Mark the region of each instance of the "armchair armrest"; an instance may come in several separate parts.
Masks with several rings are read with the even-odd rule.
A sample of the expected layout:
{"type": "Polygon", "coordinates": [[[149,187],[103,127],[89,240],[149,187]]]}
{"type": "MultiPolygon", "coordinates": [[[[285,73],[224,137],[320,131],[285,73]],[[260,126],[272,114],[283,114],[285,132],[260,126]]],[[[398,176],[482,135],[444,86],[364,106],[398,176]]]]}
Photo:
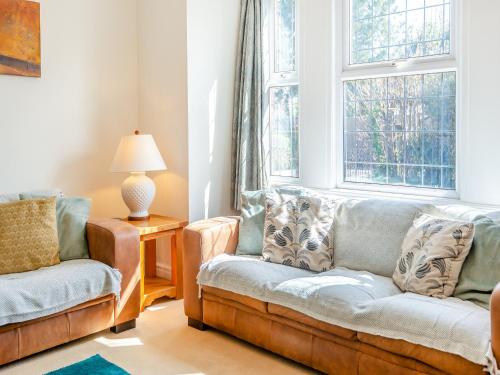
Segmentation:
{"type": "Polygon", "coordinates": [[[87,237],[89,246],[90,258],[99,261],[119,270],[122,275],[120,302],[115,306],[115,326],[130,321],[138,317],[140,312],[140,268],[139,235],[137,230],[131,225],[120,220],[112,219],[95,219],[87,221],[87,237]]]}
{"type": "Polygon", "coordinates": [[[184,230],[184,243],[183,254],[184,264],[183,268],[184,286],[184,307],[185,313],[191,321],[203,322],[202,302],[198,295],[199,288],[197,282],[197,277],[201,264],[222,253],[234,254],[238,242],[239,218],[235,217],[219,217],[213,219],[198,221],[187,226],[184,230]]]}
{"type": "Polygon", "coordinates": [[[497,365],[500,367],[500,282],[495,288],[492,294],[490,303],[491,323],[491,337],[492,347],[493,353],[497,361],[497,365]]]}

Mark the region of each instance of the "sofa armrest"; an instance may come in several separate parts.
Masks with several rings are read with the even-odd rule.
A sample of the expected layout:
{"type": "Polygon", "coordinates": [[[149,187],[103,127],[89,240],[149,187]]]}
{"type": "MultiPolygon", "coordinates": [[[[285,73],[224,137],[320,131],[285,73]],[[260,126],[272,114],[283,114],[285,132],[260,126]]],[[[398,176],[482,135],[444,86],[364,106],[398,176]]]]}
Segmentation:
{"type": "Polygon", "coordinates": [[[89,246],[89,250],[91,259],[99,261],[119,270],[122,275],[120,302],[115,306],[115,325],[130,321],[138,317],[140,312],[140,267],[139,234],[135,227],[120,220],[114,219],[95,219],[87,221],[87,237],[89,246]]]}
{"type": "Polygon", "coordinates": [[[201,264],[222,253],[234,254],[238,241],[239,218],[235,217],[219,217],[213,219],[198,221],[187,226],[184,230],[183,266],[184,290],[184,306],[185,314],[191,319],[202,322],[203,318],[202,302],[198,295],[199,288],[196,280],[201,264]]]}
{"type": "Polygon", "coordinates": [[[492,294],[490,303],[491,323],[491,337],[492,347],[493,353],[497,361],[498,365],[500,369],[500,283],[498,283],[492,294]]]}

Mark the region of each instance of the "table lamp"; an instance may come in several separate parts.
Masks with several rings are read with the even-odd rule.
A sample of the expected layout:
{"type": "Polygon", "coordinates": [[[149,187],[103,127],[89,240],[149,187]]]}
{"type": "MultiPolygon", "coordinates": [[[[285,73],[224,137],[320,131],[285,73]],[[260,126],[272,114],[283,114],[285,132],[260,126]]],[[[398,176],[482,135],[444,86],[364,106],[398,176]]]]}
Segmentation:
{"type": "Polygon", "coordinates": [[[112,163],[110,171],[114,173],[130,173],[130,176],[122,183],[121,190],[122,197],[130,212],[128,220],[134,221],[149,220],[149,208],[154,198],[156,190],[153,180],[146,176],[146,172],[151,171],[159,171],[167,169],[164,161],[152,136],[143,134],[136,130],[133,135],[123,137],[121,140],[112,163]]]}

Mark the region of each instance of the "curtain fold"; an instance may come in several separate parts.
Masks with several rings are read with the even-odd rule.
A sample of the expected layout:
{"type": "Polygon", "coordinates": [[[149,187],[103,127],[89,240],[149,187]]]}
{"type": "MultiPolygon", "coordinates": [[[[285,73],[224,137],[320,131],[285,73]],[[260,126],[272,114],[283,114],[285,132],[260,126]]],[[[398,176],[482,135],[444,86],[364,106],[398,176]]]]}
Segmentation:
{"type": "Polygon", "coordinates": [[[232,144],[232,190],[231,205],[236,210],[240,209],[241,192],[248,190],[260,190],[265,186],[266,182],[265,160],[263,142],[263,78],[262,33],[262,0],[241,0],[241,6],[240,27],[238,45],[235,87],[232,144]]]}

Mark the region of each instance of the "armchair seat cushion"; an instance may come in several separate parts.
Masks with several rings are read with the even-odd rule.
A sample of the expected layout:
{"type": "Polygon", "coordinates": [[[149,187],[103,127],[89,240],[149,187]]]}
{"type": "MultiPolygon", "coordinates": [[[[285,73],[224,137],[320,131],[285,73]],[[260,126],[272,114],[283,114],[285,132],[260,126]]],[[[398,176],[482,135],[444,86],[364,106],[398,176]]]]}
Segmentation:
{"type": "Polygon", "coordinates": [[[28,272],[2,275],[0,277],[0,326],[12,323],[22,322],[50,315],[108,294],[115,294],[118,298],[120,294],[121,275],[119,271],[95,260],[86,259],[61,262],[60,264],[28,272]]]}

